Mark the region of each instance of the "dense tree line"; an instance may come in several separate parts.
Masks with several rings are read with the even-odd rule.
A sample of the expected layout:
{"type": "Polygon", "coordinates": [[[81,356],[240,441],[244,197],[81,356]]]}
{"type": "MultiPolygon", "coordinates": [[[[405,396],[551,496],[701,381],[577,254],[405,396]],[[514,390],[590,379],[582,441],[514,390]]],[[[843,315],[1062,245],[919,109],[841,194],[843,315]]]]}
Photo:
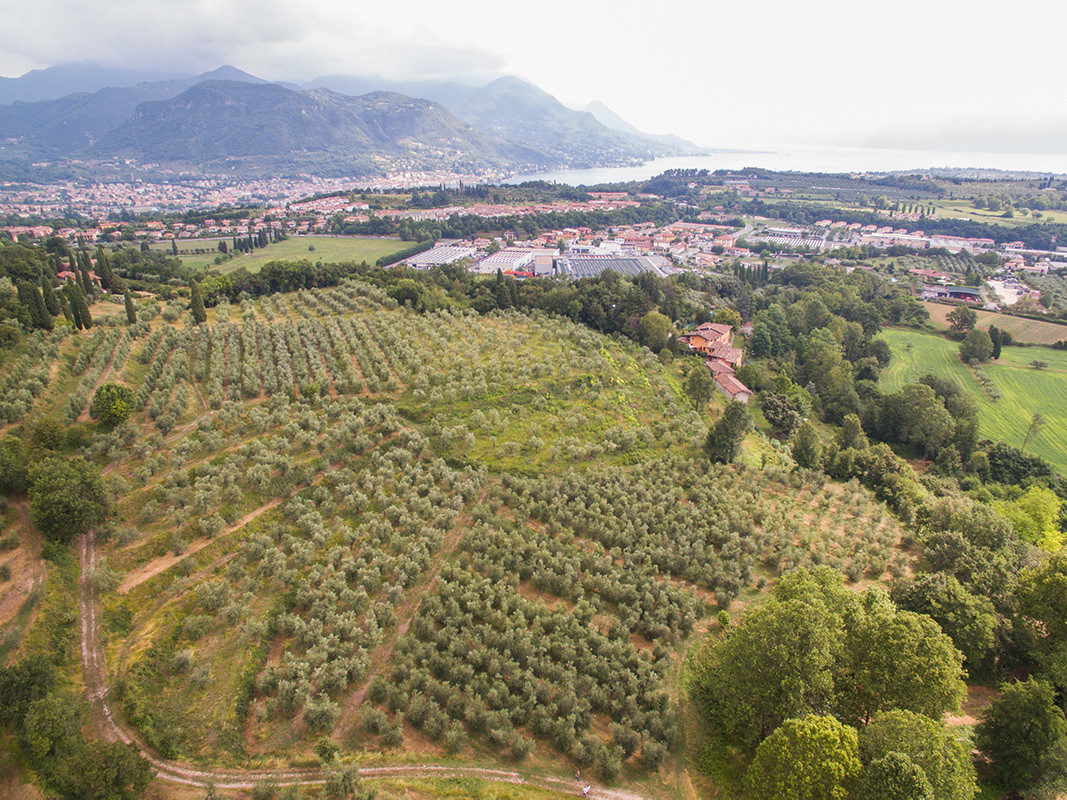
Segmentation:
{"type": "Polygon", "coordinates": [[[548,212],[526,215],[511,215],[490,218],[469,214],[454,214],[444,221],[430,220],[418,221],[400,220],[390,217],[372,217],[367,222],[350,223],[338,232],[345,235],[376,236],[403,234],[410,239],[418,241],[429,239],[469,239],[479,235],[506,234],[534,237],[545,231],[584,227],[599,230],[616,226],[625,226],[648,222],[661,226],[677,221],[680,217],[678,210],[670,203],[648,202],[639,206],[609,211],[582,211],[548,212]]]}

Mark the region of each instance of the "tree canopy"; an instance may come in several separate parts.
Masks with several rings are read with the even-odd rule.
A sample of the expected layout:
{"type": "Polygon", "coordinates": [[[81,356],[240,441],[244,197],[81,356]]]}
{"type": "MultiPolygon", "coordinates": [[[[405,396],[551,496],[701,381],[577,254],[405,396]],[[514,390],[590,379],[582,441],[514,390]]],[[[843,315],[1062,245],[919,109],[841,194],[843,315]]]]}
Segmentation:
{"type": "Polygon", "coordinates": [[[735,400],[729,402],[723,415],[710,430],[705,440],[704,449],[709,458],[713,461],[727,463],[732,462],[740,453],[742,441],[754,424],[751,416],[745,404],[735,400]]]}
{"type": "Polygon", "coordinates": [[[924,771],[905,754],[897,752],[889,752],[886,756],[876,759],[866,766],[861,775],[852,796],[853,800],[936,800],[936,796],[924,771]]]}
{"type": "Polygon", "coordinates": [[[108,382],[100,386],[95,392],[89,414],[94,418],[109,425],[117,425],[125,421],[133,410],[134,394],[131,388],[123,384],[108,382]]]}
{"type": "Polygon", "coordinates": [[[897,709],[877,713],[859,735],[860,756],[868,770],[876,762],[894,754],[901,754],[917,767],[928,782],[937,800],[972,800],[977,788],[975,771],[967,749],[935,719],[905,710],[897,709]]]}
{"type": "Polygon", "coordinates": [[[751,748],[789,718],[809,713],[830,713],[843,720],[863,724],[881,710],[904,709],[939,718],[947,710],[958,708],[964,693],[960,653],[929,617],[897,610],[881,589],[870,589],[859,596],[845,588],[842,575],[826,566],[813,570],[799,570],[782,577],[768,602],[748,612],[705,656],[697,695],[712,721],[732,739],[751,748]]]}
{"type": "Polygon", "coordinates": [[[760,744],[744,780],[753,798],[788,798],[792,800],[846,800],[861,769],[856,731],[829,716],[808,715],[802,718],[788,720],[760,744]]]}
{"type": "Polygon", "coordinates": [[[50,540],[65,543],[104,521],[108,513],[108,501],[99,470],[80,457],[68,460],[53,456],[45,458],[31,465],[29,469],[29,493],[31,518],[50,540]]]}
{"type": "Polygon", "coordinates": [[[1053,686],[1037,679],[1003,685],[1002,693],[985,712],[975,730],[976,745],[992,761],[992,772],[999,784],[1010,791],[1026,791],[1036,786],[1042,778],[1047,754],[1067,737],[1067,727],[1062,710],[1056,704],[1053,686]]]}

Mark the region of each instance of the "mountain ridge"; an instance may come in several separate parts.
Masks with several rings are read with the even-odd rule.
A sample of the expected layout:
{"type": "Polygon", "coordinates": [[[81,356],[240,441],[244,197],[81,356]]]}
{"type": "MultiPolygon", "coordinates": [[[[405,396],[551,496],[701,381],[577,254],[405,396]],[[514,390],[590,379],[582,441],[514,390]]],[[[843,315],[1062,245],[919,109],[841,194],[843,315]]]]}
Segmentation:
{"type": "Polygon", "coordinates": [[[660,156],[699,154],[705,151],[684,140],[608,128],[591,112],[571,109],[529,81],[513,76],[502,76],[481,87],[450,81],[394,82],[372,76],[326,76],[301,85],[273,83],[228,65],[206,73],[73,93],[47,100],[19,101],[0,106],[0,159],[8,175],[33,162],[50,161],[61,163],[119,157],[171,167],[223,168],[230,173],[252,158],[269,159],[270,168],[299,166],[312,172],[358,166],[361,174],[379,174],[382,170],[410,168],[508,172],[635,163],[660,156]],[[238,91],[237,84],[278,87],[253,93],[238,91]],[[170,101],[206,84],[177,104],[170,101]],[[382,136],[386,130],[399,138],[389,143],[382,136]],[[271,113],[282,115],[272,131],[271,113]],[[217,84],[234,84],[223,92],[217,84]]]}
{"type": "Polygon", "coordinates": [[[277,84],[256,84],[228,81],[205,81],[168,100],[142,103],[131,117],[90,148],[90,154],[101,157],[137,158],[146,161],[220,166],[254,158],[280,167],[283,160],[306,166],[317,164],[332,171],[348,169],[354,174],[374,174],[381,171],[383,162],[394,159],[422,169],[438,161],[463,169],[502,169],[514,162],[529,163],[534,154],[494,140],[452,116],[438,104],[393,93],[373,92],[355,98],[326,90],[292,90],[277,84]]]}

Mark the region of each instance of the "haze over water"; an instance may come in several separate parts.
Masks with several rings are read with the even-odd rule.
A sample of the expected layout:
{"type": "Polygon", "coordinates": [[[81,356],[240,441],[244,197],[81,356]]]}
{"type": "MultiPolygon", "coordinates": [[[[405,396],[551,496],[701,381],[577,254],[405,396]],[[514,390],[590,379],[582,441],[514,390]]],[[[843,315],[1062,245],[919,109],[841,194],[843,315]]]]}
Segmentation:
{"type": "Polygon", "coordinates": [[[755,167],[779,171],[838,173],[894,171],[922,171],[940,168],[991,169],[1020,172],[1067,174],[1067,154],[988,153],[819,146],[782,146],[765,148],[767,152],[723,152],[701,157],[677,157],[656,159],[639,166],[558,171],[514,176],[505,182],[511,184],[534,180],[543,180],[572,185],[582,185],[645,180],[670,169],[705,169],[709,171],[755,167]]]}

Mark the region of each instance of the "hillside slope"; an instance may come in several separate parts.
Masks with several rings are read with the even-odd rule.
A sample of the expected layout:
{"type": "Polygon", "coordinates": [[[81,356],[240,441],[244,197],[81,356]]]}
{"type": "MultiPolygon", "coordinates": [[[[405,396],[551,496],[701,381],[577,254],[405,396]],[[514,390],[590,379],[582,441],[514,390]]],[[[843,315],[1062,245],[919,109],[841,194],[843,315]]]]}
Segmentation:
{"type": "Polygon", "coordinates": [[[320,168],[346,170],[350,174],[374,174],[380,161],[390,160],[415,168],[498,168],[533,155],[493,140],[458,120],[437,104],[381,91],[354,98],[324,90],[294,91],[275,84],[258,85],[225,81],[210,81],[199,84],[172,99],[139,105],[132,117],[102,138],[89,152],[97,156],[132,157],[147,161],[181,162],[219,166],[221,162],[255,158],[284,167],[318,164],[320,168]]]}

